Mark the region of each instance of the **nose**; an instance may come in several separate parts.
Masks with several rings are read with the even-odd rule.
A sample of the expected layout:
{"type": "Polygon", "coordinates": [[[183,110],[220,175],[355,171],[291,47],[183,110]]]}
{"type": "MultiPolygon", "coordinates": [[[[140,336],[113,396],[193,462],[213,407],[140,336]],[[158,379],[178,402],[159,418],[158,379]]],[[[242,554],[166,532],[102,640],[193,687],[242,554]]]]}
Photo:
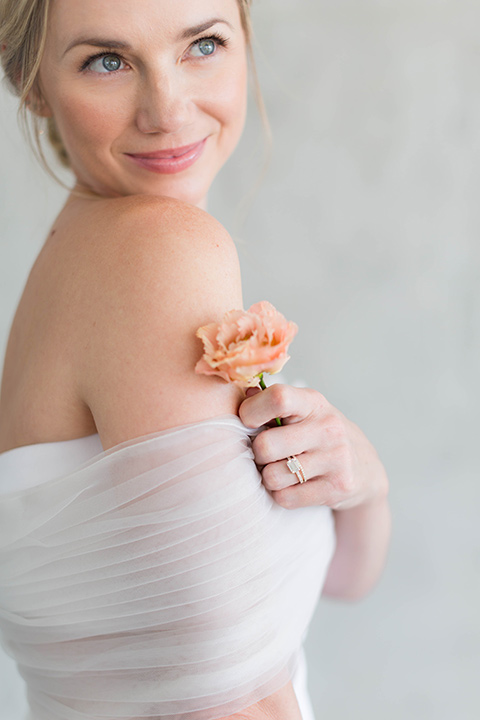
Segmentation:
{"type": "Polygon", "coordinates": [[[177,133],[192,121],[194,106],[190,89],[181,76],[174,73],[158,73],[146,79],[140,91],[136,122],[138,129],[143,133],[163,133],[168,134],[177,133]]]}

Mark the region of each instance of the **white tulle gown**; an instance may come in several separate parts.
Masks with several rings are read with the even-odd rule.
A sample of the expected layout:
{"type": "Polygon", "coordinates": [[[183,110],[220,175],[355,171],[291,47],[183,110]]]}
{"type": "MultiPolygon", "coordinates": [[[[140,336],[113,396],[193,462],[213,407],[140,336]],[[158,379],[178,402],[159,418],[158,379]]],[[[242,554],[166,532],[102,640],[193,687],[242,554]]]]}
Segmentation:
{"type": "Polygon", "coordinates": [[[314,720],[306,687],[306,668],[302,645],[334,550],[334,529],[330,510],[318,507],[287,510],[275,503],[262,484],[251,451],[252,434],[236,416],[228,415],[139,437],[103,451],[98,434],[68,441],[25,446],[0,454],[0,635],[3,648],[16,662],[24,680],[29,707],[28,720],[213,720],[238,711],[271,694],[292,678],[304,720],[314,720]]]}

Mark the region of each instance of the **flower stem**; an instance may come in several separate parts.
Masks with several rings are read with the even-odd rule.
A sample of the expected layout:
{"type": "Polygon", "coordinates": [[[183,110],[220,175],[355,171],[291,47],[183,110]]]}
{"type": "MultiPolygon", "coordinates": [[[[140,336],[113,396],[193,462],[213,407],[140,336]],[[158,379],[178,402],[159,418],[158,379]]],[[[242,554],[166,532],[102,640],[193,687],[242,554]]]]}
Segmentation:
{"type": "MultiPolygon", "coordinates": [[[[262,390],[268,389],[267,388],[263,379],[263,373],[260,373],[259,376],[260,382],[260,386],[262,390]]],[[[280,418],[276,416],[275,421],[277,425],[278,426],[282,426],[282,422],[280,418]]]]}

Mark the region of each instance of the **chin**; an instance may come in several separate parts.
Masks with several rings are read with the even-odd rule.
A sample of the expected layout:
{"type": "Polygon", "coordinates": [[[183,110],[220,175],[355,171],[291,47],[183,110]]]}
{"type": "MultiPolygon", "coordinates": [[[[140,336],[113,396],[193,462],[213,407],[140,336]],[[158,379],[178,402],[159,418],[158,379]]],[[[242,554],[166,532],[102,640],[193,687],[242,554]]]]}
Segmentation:
{"type": "Polygon", "coordinates": [[[162,197],[169,197],[205,209],[205,202],[211,186],[224,163],[222,158],[212,158],[207,156],[198,160],[195,164],[183,172],[168,174],[157,174],[142,170],[132,171],[129,167],[129,172],[123,176],[125,194],[144,194],[162,197]]]}
{"type": "Polygon", "coordinates": [[[210,172],[201,172],[199,167],[195,172],[179,173],[175,175],[146,175],[141,176],[127,172],[112,172],[103,178],[95,176],[93,172],[77,172],[72,168],[80,184],[88,188],[98,195],[105,197],[116,197],[138,195],[149,195],[159,197],[169,197],[205,209],[207,195],[210,187],[216,175],[210,168],[210,172]]]}

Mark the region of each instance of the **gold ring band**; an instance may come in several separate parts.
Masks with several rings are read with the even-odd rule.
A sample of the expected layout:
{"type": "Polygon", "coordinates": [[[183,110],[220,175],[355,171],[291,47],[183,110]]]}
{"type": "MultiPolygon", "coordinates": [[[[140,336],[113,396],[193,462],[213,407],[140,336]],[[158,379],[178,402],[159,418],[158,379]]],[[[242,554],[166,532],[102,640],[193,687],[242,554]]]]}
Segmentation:
{"type": "Polygon", "coordinates": [[[288,457],[287,466],[291,473],[296,475],[297,479],[298,479],[299,483],[303,483],[307,481],[306,475],[304,469],[302,465],[296,456],[293,455],[288,457]]]}

